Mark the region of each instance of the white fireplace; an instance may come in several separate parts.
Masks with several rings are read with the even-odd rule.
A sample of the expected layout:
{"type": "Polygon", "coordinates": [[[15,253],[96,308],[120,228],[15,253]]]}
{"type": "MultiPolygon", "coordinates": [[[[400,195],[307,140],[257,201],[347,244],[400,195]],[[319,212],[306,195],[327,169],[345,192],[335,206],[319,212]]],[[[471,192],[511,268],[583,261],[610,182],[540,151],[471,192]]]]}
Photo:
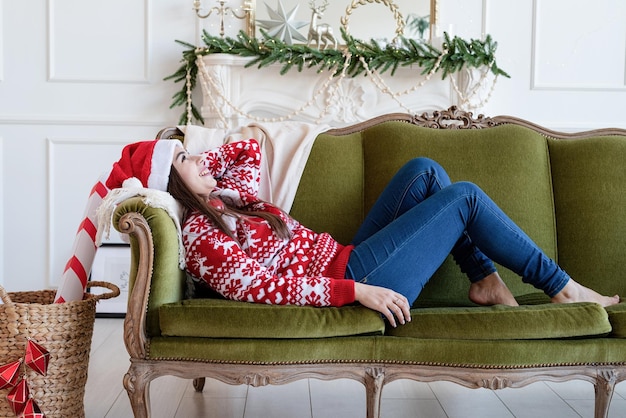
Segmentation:
{"type": "Polygon", "coordinates": [[[470,72],[461,71],[443,80],[440,71],[430,75],[421,75],[422,67],[399,67],[392,77],[390,71],[379,74],[364,74],[354,77],[333,76],[330,71],[319,73],[316,68],[305,68],[300,72],[293,67],[283,75],[280,74],[281,65],[277,64],[260,68],[256,66],[246,67],[251,58],[227,54],[212,54],[203,57],[199,65],[198,83],[202,86],[202,105],[200,111],[205,121],[205,126],[215,128],[230,128],[245,125],[254,121],[272,121],[295,120],[316,123],[322,123],[337,127],[353,124],[382,114],[399,112],[416,114],[444,109],[456,105],[467,110],[475,110],[463,100],[463,93],[471,91],[472,80],[481,76],[481,69],[470,72]]]}

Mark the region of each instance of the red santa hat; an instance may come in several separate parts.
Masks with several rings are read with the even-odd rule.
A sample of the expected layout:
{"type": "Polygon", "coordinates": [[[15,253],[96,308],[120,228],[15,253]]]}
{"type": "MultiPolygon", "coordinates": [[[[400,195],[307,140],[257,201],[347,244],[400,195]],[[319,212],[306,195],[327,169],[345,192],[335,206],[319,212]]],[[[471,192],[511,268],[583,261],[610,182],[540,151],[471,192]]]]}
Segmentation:
{"type": "Polygon", "coordinates": [[[75,237],[72,255],[66,264],[60,286],[56,293],[55,302],[60,303],[75,300],[82,300],[87,282],[97,247],[96,240],[98,233],[98,227],[97,210],[111,190],[131,186],[139,187],[138,182],[145,188],[167,191],[170,172],[176,146],[183,146],[179,140],[153,140],[133,143],[124,147],[120,160],[113,164],[110,172],[104,174],[95,185],[90,194],[84,216],[75,237]]]}
{"type": "Polygon", "coordinates": [[[166,191],[168,186],[170,170],[173,160],[174,150],[176,146],[182,146],[181,142],[177,140],[156,140],[138,142],[125,146],[119,161],[114,163],[108,178],[105,184],[109,190],[122,187],[127,179],[132,178],[138,179],[144,187],[162,191],[166,191]]]}

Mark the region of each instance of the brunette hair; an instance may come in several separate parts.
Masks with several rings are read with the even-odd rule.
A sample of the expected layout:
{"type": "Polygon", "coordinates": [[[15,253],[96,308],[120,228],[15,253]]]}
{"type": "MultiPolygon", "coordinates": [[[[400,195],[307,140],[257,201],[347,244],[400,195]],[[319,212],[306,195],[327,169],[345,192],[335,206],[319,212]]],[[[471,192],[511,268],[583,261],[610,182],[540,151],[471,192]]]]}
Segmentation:
{"type": "Polygon", "coordinates": [[[223,201],[224,209],[218,209],[209,204],[203,197],[191,191],[174,166],[172,164],[168,186],[168,192],[185,208],[186,212],[185,216],[191,211],[197,211],[208,217],[220,230],[236,241],[236,238],[223,220],[222,215],[231,216],[235,218],[239,218],[253,216],[259,217],[268,222],[270,226],[280,238],[287,239],[291,237],[291,233],[288,228],[284,220],[276,214],[265,211],[256,210],[252,208],[253,203],[247,205],[241,208],[238,208],[223,201]]]}

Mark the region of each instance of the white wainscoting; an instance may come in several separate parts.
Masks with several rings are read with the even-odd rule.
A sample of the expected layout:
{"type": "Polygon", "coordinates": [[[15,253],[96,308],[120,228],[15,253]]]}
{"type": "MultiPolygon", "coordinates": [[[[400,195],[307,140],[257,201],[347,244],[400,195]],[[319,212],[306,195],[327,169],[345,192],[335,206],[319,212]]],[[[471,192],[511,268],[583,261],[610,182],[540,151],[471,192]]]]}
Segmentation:
{"type": "MultiPolygon", "coordinates": [[[[4,170],[0,169],[0,226],[4,218],[4,201],[5,203],[4,195],[5,175],[4,170]]],[[[0,268],[3,267],[4,265],[5,247],[5,237],[4,228],[0,228],[0,268]]],[[[4,139],[0,134],[0,161],[4,161],[4,139]]],[[[0,285],[5,286],[5,279],[1,269],[0,270],[0,285]]]]}
{"type": "MultiPolygon", "coordinates": [[[[511,79],[500,78],[492,99],[484,108],[485,113],[491,115],[506,114],[525,118],[556,130],[577,131],[608,127],[626,128],[626,120],[623,109],[626,102],[626,3],[620,0],[600,0],[592,2],[582,1],[526,0],[515,2],[485,0],[485,28],[498,42],[498,64],[511,75],[511,79]]],[[[446,4],[450,7],[462,0],[447,0],[446,4]]]]}
{"type": "Polygon", "coordinates": [[[88,82],[149,83],[149,67],[151,51],[150,4],[148,0],[130,2],[126,0],[108,0],[104,2],[77,2],[73,0],[48,0],[48,18],[49,80],[57,82],[88,82]],[[76,15],[89,17],[87,19],[76,19],[76,15]],[[77,55],[80,59],[71,59],[77,55]]]}
{"type": "Polygon", "coordinates": [[[553,1],[536,0],[533,12],[533,40],[532,71],[531,90],[600,91],[622,91],[626,89],[626,3],[622,0],[607,0],[591,4],[585,0],[572,0],[566,9],[553,1]]]}
{"type": "MultiPolygon", "coordinates": [[[[47,222],[49,227],[48,242],[50,266],[49,265],[50,276],[48,286],[53,287],[57,286],[67,261],[70,257],[75,233],[84,216],[88,196],[99,177],[110,169],[111,163],[119,158],[121,150],[128,141],[110,138],[69,139],[65,138],[48,138],[48,164],[48,218],[47,222]],[[74,204],[68,205],[68,202],[78,202],[82,200],[82,205],[74,204]]],[[[111,237],[116,238],[115,230],[111,237]]]]}
{"type": "MultiPolygon", "coordinates": [[[[4,41],[5,37],[4,35],[0,37],[0,82],[4,81],[4,41]]],[[[4,23],[4,19],[3,17],[4,13],[4,9],[3,0],[0,0],[0,33],[3,34],[5,33],[4,23]]]]}

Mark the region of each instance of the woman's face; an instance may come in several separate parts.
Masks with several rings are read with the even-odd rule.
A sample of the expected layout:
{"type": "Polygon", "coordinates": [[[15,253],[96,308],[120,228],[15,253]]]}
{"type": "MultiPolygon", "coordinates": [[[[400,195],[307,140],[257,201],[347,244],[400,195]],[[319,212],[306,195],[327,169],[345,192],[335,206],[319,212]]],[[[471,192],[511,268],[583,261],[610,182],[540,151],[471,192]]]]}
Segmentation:
{"type": "Polygon", "coordinates": [[[191,155],[182,147],[176,146],[174,153],[174,158],[172,164],[191,191],[205,198],[212,192],[216,185],[216,181],[204,165],[200,156],[196,155],[191,155]]]}

